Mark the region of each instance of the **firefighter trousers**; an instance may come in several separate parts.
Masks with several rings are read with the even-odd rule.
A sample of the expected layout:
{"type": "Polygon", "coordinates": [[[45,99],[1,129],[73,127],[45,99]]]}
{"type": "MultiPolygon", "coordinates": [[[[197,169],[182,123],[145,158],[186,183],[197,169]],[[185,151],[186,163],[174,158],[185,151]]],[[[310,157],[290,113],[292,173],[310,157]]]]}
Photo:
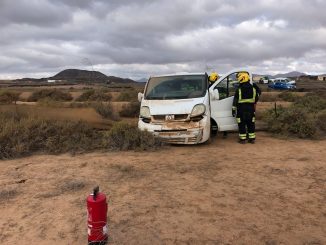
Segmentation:
{"type": "Polygon", "coordinates": [[[240,113],[243,115],[239,115],[237,118],[237,120],[239,131],[239,139],[242,140],[246,140],[247,138],[253,140],[255,140],[256,137],[255,132],[255,114],[253,113],[240,113]]]}

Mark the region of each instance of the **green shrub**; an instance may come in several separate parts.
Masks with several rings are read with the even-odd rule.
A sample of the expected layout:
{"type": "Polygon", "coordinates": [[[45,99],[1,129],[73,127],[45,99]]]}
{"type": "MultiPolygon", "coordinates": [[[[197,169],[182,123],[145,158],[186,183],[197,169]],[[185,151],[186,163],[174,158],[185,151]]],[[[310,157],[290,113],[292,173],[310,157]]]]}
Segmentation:
{"type": "Polygon", "coordinates": [[[32,94],[28,99],[27,101],[32,102],[36,102],[42,100],[64,101],[70,101],[73,99],[70,93],[65,92],[55,89],[43,89],[33,92],[32,94]]]}
{"type": "Polygon", "coordinates": [[[130,102],[126,105],[123,105],[122,110],[119,112],[120,116],[125,117],[137,117],[139,116],[140,108],[140,103],[138,102],[130,102]]]}
{"type": "Polygon", "coordinates": [[[106,135],[105,140],[105,144],[107,148],[115,150],[146,150],[155,149],[161,145],[160,139],[154,137],[152,134],[146,131],[140,131],[136,126],[132,126],[124,122],[120,122],[113,125],[113,126],[110,130],[106,135]]]}
{"type": "Polygon", "coordinates": [[[76,101],[82,102],[87,101],[101,101],[106,102],[111,100],[112,98],[112,96],[111,95],[106,93],[108,91],[104,90],[99,90],[91,89],[86,91],[77,98],[76,101]]]}
{"type": "Polygon", "coordinates": [[[117,100],[118,101],[123,101],[134,102],[138,101],[138,92],[135,90],[128,90],[121,92],[118,97],[117,100]]]}
{"type": "Polygon", "coordinates": [[[96,112],[104,118],[106,119],[110,119],[115,121],[119,120],[119,118],[117,114],[115,112],[111,103],[96,103],[92,105],[96,112]]]}
{"type": "Polygon", "coordinates": [[[291,102],[295,102],[298,98],[298,97],[295,93],[286,91],[287,92],[283,92],[278,95],[278,98],[284,101],[291,102]]]}
{"type": "Polygon", "coordinates": [[[3,104],[10,104],[14,102],[16,104],[17,100],[18,101],[20,93],[11,91],[8,91],[4,90],[6,91],[0,91],[0,103],[3,104]]]}

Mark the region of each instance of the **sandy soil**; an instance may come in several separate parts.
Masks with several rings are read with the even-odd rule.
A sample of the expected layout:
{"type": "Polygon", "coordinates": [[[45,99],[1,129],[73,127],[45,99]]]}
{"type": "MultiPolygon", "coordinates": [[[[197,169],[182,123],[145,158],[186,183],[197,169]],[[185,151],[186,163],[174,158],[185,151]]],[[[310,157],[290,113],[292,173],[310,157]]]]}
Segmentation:
{"type": "Polygon", "coordinates": [[[0,184],[1,188],[0,203],[0,244],[86,244],[87,235],[85,198],[96,183],[109,197],[109,220],[110,244],[266,244],[270,245],[283,244],[326,244],[326,141],[288,140],[277,139],[259,131],[257,143],[253,145],[240,145],[236,143],[236,134],[230,134],[226,140],[218,137],[209,144],[193,146],[168,146],[157,152],[137,152],[95,153],[72,156],[68,154],[55,156],[39,155],[14,160],[0,161],[0,184]]]}

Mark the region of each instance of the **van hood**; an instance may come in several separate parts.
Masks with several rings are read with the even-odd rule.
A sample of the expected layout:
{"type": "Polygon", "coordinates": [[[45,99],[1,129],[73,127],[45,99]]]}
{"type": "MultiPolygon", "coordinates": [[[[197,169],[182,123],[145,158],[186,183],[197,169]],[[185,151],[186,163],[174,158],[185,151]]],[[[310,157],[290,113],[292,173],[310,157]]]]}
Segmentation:
{"type": "Polygon", "coordinates": [[[179,114],[190,114],[192,110],[195,105],[204,103],[204,98],[202,97],[200,98],[183,99],[173,100],[143,100],[142,102],[142,106],[148,106],[150,110],[151,115],[158,115],[179,114]]]}

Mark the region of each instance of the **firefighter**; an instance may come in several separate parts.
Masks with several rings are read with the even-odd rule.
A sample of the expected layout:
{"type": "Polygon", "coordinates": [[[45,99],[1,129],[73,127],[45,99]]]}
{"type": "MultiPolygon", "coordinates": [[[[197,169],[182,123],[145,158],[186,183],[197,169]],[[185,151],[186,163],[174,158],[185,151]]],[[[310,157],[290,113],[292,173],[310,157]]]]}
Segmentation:
{"type": "Polygon", "coordinates": [[[240,72],[236,75],[239,82],[239,86],[236,91],[233,102],[232,113],[233,116],[236,116],[237,121],[239,130],[239,143],[243,144],[246,143],[246,139],[248,138],[248,142],[254,144],[256,136],[255,133],[255,105],[257,102],[261,93],[261,91],[256,84],[252,85],[250,82],[250,78],[248,72],[240,72]]]}
{"type": "Polygon", "coordinates": [[[212,72],[209,77],[209,87],[215,83],[219,77],[219,76],[216,72],[212,72]]]}

